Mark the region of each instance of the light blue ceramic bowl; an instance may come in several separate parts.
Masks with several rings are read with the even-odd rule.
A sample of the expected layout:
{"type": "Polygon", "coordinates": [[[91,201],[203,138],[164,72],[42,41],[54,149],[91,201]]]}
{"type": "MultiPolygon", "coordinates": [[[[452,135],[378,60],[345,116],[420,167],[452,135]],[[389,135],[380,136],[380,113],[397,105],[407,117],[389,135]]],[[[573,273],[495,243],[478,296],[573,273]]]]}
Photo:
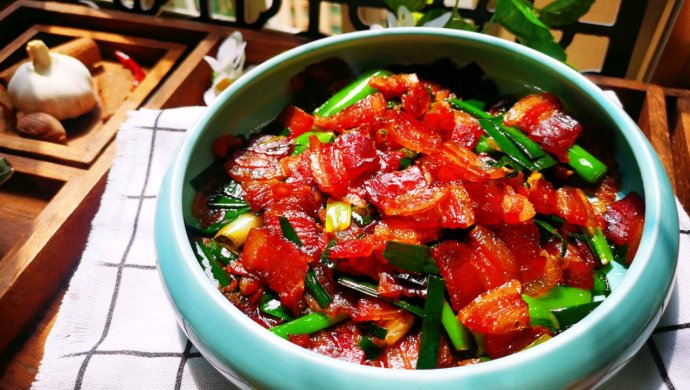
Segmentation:
{"type": "Polygon", "coordinates": [[[170,167],[160,193],[156,217],[156,244],[161,275],[181,326],[203,356],[235,383],[264,388],[297,389],[436,389],[481,388],[487,389],[587,387],[600,382],[623,365],[642,345],[658,320],[667,298],[673,278],[678,254],[678,224],[674,198],[666,175],[656,155],[634,122],[593,84],[565,65],[525,47],[484,35],[444,29],[402,28],[347,34],[320,40],[286,52],[262,64],[234,83],[204,115],[189,133],[170,167]],[[390,64],[429,63],[444,57],[461,64],[475,60],[506,92],[540,90],[555,92],[575,116],[598,122],[601,128],[615,132],[615,156],[620,165],[622,192],[637,191],[645,197],[646,219],[642,241],[632,266],[627,271],[617,268],[609,274],[614,286],[614,292],[589,316],[551,341],[515,355],[474,366],[420,371],[393,370],[359,366],[312,353],[275,336],[250,320],[221,295],[202,272],[190,248],[184,228],[193,195],[189,180],[211,163],[211,142],[222,133],[247,133],[259,129],[278,115],[289,100],[288,80],[308,65],[333,56],[340,57],[358,71],[390,64]]]}

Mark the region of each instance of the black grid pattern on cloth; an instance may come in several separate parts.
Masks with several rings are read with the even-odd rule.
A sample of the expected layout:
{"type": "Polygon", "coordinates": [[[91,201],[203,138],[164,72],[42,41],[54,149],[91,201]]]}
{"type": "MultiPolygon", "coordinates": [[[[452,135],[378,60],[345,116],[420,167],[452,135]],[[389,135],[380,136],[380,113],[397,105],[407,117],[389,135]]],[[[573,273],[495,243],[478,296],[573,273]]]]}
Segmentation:
{"type": "Polygon", "coordinates": [[[670,390],[675,390],[675,387],[672,382],[670,378],[666,367],[662,357],[657,347],[653,337],[650,337],[647,342],[647,346],[649,349],[655,364],[657,368],[663,382],[668,388],[670,390]]]}
{"type": "Polygon", "coordinates": [[[201,357],[200,352],[191,352],[192,344],[188,339],[183,352],[148,352],[132,350],[98,350],[99,346],[103,343],[107,336],[111,326],[123,276],[123,270],[129,268],[144,270],[157,270],[156,266],[132,264],[127,264],[126,260],[135,240],[138,227],[138,223],[144,200],[157,198],[157,195],[146,195],[145,192],[150,178],[152,163],[155,151],[156,135],[158,131],[184,132],[188,129],[164,127],[159,127],[158,124],[164,111],[160,111],[155,118],[153,126],[137,126],[137,129],[152,130],[144,181],[139,195],[126,196],[127,199],[134,199],[138,200],[137,208],[133,222],[131,234],[125,250],[122,255],[119,263],[102,262],[101,266],[114,268],[118,269],[106,320],[103,331],[99,339],[90,350],[66,355],[63,357],[76,357],[81,356],[85,357],[79,369],[75,383],[75,389],[81,389],[88,366],[94,356],[108,355],[129,356],[148,358],[180,358],[180,363],[177,371],[175,385],[176,390],[181,388],[184,368],[188,359],[201,357]]]}
{"type": "MultiPolygon", "coordinates": [[[[157,195],[146,195],[145,191],[149,182],[155,150],[156,135],[158,131],[171,132],[184,132],[188,129],[165,127],[159,127],[158,124],[164,111],[157,113],[153,126],[137,126],[137,129],[149,130],[152,132],[144,181],[139,195],[130,195],[125,198],[138,200],[137,208],[129,241],[119,263],[103,262],[99,265],[106,267],[117,268],[117,274],[103,331],[99,339],[90,350],[67,355],[63,357],[74,357],[85,356],[78,373],[75,383],[75,389],[81,389],[85,375],[91,360],[94,356],[112,355],[121,356],[131,356],[145,358],[179,358],[180,362],[176,372],[175,390],[180,389],[182,385],[184,369],[188,360],[201,357],[200,352],[192,352],[192,344],[188,339],[183,352],[148,352],[132,350],[99,350],[100,345],[104,342],[109,332],[117,302],[124,270],[129,268],[143,270],[157,270],[156,266],[149,265],[127,264],[126,260],[134,242],[138,227],[138,222],[144,200],[157,199],[157,195]]],[[[690,329],[690,322],[681,324],[669,325],[656,328],[646,344],[650,352],[662,381],[671,390],[676,390],[670,377],[665,363],[654,339],[654,335],[690,329]]],[[[690,235],[690,230],[679,230],[680,235],[690,235]]]]}

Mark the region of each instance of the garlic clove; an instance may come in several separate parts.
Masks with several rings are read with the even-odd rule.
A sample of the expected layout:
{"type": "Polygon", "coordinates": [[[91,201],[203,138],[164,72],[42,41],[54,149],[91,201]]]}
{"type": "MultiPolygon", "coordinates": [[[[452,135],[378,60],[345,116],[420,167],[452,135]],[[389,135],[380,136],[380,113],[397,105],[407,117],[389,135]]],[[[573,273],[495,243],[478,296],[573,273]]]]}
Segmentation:
{"type": "Polygon", "coordinates": [[[62,124],[56,118],[49,114],[40,112],[31,113],[20,115],[17,124],[17,131],[23,136],[30,138],[38,139],[57,143],[66,144],[66,132],[62,124]]]}

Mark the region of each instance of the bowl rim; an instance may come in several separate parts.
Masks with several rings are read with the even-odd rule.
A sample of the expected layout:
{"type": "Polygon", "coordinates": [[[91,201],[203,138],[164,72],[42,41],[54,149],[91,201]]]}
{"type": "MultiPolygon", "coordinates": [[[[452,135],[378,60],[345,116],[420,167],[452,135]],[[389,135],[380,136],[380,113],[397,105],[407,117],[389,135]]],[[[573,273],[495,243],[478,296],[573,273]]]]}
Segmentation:
{"type": "MultiPolygon", "coordinates": [[[[304,363],[316,365],[325,370],[332,369],[353,375],[379,380],[424,381],[436,382],[440,379],[452,381],[477,375],[487,375],[498,370],[527,365],[557,356],[567,356],[567,350],[587,333],[599,327],[616,306],[629,301],[640,293],[632,288],[642,277],[644,272],[649,266],[656,248],[655,243],[670,230],[678,232],[677,212],[672,215],[663,215],[671,208],[675,211],[675,204],[668,179],[649,143],[631,118],[593,83],[566,65],[543,54],[518,44],[483,34],[455,30],[415,27],[362,31],[334,36],[308,43],[275,56],[254,68],[230,86],[202,116],[188,133],[169,169],[163,191],[167,191],[165,203],[157,212],[157,225],[159,212],[169,213],[173,237],[164,241],[169,245],[172,240],[176,252],[180,254],[184,271],[190,272],[197,288],[203,289],[216,308],[248,331],[259,342],[272,344],[275,352],[304,363]],[[548,67],[560,76],[577,85],[605,110],[621,135],[630,146],[631,152],[640,169],[645,201],[645,226],[636,257],[619,286],[600,306],[584,319],[549,342],[507,357],[472,366],[427,370],[393,370],[359,365],[324,356],[307,350],[274,336],[243,314],[210,284],[194,257],[185,232],[182,210],[182,195],[183,181],[192,151],[203,131],[225,108],[225,103],[238,91],[250,84],[258,76],[283,62],[324,47],[359,40],[385,36],[400,37],[424,35],[454,39],[489,45],[522,56],[530,57],[548,67]]],[[[676,239],[674,258],[669,260],[674,271],[677,261],[678,244],[676,239]]],[[[668,292],[672,275],[660,275],[668,292]]],[[[159,259],[161,272],[166,273],[164,262],[159,259]]],[[[671,237],[670,250],[673,255],[674,243],[671,237]]]]}

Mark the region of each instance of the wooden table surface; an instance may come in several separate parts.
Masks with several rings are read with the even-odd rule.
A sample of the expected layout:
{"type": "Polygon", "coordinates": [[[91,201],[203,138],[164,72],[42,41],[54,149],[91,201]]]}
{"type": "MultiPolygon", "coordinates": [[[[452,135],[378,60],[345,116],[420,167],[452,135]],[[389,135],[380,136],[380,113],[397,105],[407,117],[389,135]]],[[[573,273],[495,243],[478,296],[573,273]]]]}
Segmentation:
{"type": "MultiPolygon", "coordinates": [[[[686,209],[690,211],[690,121],[690,91],[666,88],[641,83],[634,81],[598,76],[589,76],[591,80],[605,89],[612,89],[617,93],[631,117],[636,120],[658,153],[668,173],[677,195],[686,209]]],[[[29,326],[0,359],[0,389],[24,389],[29,388],[38,370],[46,340],[58,313],[60,304],[66,290],[67,282],[65,282],[43,311],[37,315],[37,320],[29,326]]],[[[187,90],[203,91],[207,86],[210,73],[191,72],[191,76],[181,82],[187,90]]],[[[175,97],[174,91],[163,91],[159,107],[178,106],[190,103],[175,97]]],[[[208,52],[218,42],[204,41],[196,51],[200,54],[208,52]]],[[[251,46],[253,40],[262,41],[268,39],[259,32],[250,32],[250,37],[245,37],[251,46]]],[[[294,39],[290,38],[281,47],[287,48],[296,44],[294,39]]],[[[261,52],[255,60],[263,61],[269,54],[261,52]]],[[[97,208],[99,202],[92,202],[89,207],[97,208]]]]}

